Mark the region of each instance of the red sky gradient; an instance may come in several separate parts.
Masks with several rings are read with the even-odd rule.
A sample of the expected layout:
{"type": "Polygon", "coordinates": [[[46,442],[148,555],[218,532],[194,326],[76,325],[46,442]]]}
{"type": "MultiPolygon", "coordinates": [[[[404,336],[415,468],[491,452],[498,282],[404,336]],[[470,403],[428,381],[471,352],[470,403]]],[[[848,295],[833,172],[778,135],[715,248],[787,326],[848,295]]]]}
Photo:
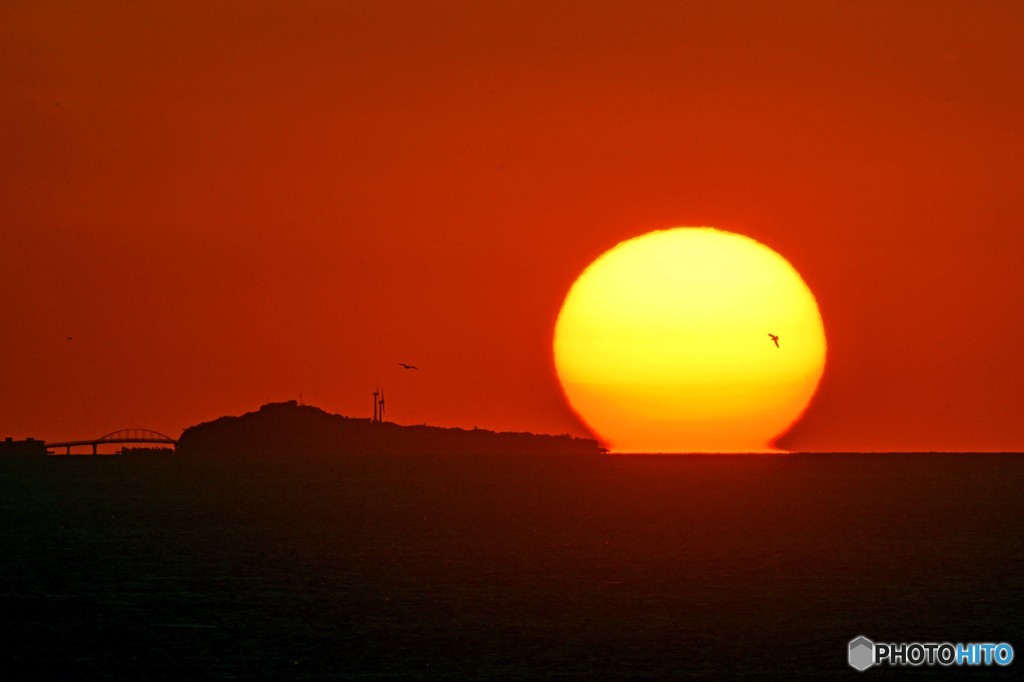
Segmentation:
{"type": "Polygon", "coordinates": [[[332,411],[369,417],[372,389],[384,385],[392,421],[583,434],[554,377],[550,338],[560,304],[572,281],[591,260],[623,239],[670,225],[711,225],[749,235],[785,255],[818,296],[830,347],[825,379],[805,419],[783,443],[791,449],[1022,450],[1024,442],[1024,50],[1019,3],[857,2],[265,2],[5,2],[0,9],[0,153],[0,436],[94,437],[121,427],[144,426],[174,434],[192,423],[298,396],[332,411]]]}

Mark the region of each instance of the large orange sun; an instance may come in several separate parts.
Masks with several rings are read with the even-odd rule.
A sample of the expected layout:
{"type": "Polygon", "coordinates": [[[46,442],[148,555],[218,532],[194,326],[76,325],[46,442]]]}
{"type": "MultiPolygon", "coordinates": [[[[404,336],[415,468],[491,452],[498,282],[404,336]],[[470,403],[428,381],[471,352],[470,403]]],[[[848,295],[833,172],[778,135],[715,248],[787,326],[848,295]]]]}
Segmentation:
{"type": "Polygon", "coordinates": [[[824,369],[826,350],[824,328],[815,298],[796,270],[780,254],[745,236],[709,228],[680,228],[653,232],[618,244],[593,262],[572,285],[560,312],[553,336],[556,371],[572,408],[613,452],[771,452],[775,440],[801,416],[814,393],[824,369]]]}

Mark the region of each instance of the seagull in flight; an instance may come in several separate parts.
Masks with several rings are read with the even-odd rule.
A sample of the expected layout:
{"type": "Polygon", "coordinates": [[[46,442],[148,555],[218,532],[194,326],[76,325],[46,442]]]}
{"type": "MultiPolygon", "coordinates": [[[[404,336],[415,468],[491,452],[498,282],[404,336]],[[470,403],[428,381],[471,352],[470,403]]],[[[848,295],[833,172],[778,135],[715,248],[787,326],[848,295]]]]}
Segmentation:
{"type": "Polygon", "coordinates": [[[779,338],[776,334],[769,333],[768,335],[777,348],[779,348],[779,338]]]}
{"type": "Polygon", "coordinates": [[[418,370],[417,366],[399,362],[400,363],[396,363],[407,370],[418,370]]]}

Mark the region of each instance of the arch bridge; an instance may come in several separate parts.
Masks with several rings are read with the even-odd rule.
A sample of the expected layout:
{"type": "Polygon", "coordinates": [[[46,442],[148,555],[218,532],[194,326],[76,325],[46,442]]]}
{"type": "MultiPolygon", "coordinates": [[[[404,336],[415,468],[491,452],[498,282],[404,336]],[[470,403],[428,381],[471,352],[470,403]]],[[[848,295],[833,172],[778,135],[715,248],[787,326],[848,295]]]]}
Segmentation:
{"type": "Polygon", "coordinates": [[[107,444],[151,444],[170,445],[172,449],[176,447],[178,441],[162,433],[144,428],[128,428],[115,431],[95,439],[88,439],[58,442],[46,442],[46,448],[65,448],[65,454],[70,456],[72,447],[85,446],[91,446],[93,455],[97,455],[99,446],[107,444]]]}

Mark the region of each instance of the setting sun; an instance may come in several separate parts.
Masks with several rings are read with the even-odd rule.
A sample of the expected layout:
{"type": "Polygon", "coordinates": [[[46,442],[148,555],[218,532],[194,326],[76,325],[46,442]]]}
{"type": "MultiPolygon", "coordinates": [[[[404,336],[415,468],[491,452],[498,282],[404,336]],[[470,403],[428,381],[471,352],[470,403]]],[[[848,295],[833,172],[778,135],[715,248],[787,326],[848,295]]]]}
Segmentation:
{"type": "Polygon", "coordinates": [[[559,379],[574,410],[615,452],[747,452],[772,450],[774,440],[800,417],[815,391],[825,366],[826,345],[823,325],[814,296],[793,267],[783,257],[762,244],[737,234],[704,227],[657,231],[620,243],[593,262],[572,285],[558,318],[554,336],[554,356],[559,379]]]}

